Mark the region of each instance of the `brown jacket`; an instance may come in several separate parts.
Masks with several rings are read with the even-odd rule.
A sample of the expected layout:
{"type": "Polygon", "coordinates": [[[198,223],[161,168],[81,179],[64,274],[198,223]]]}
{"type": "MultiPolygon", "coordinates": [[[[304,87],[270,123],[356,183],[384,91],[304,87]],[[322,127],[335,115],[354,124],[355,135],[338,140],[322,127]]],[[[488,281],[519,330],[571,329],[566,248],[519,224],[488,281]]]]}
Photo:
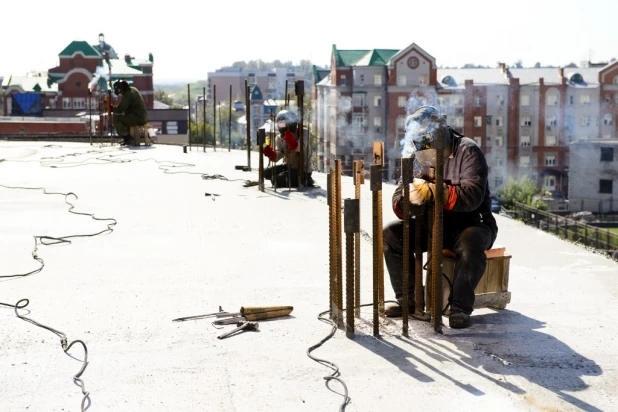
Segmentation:
{"type": "MultiPolygon", "coordinates": [[[[291,151],[287,143],[279,133],[275,138],[277,161],[283,158],[285,163],[292,169],[298,169],[300,162],[300,141],[297,148],[293,151],[291,151]]],[[[313,171],[311,163],[311,148],[310,141],[307,129],[304,129],[304,152],[303,154],[305,162],[305,172],[309,173],[313,171]]]]}

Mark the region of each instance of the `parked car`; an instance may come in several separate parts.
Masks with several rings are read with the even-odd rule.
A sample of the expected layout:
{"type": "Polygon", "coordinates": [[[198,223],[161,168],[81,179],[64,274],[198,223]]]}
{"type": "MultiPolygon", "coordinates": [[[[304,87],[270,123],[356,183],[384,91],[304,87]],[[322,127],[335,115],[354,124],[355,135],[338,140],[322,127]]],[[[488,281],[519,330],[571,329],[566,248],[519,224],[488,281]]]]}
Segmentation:
{"type": "Polygon", "coordinates": [[[498,200],[494,198],[492,198],[491,201],[491,211],[494,213],[499,213],[501,209],[501,206],[498,200]]]}

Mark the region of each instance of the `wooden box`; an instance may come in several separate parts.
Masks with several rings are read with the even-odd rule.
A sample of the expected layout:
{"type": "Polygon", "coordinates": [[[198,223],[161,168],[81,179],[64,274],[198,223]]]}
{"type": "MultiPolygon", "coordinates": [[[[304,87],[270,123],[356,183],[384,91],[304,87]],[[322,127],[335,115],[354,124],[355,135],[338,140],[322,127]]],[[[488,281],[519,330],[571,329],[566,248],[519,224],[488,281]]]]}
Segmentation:
{"type": "MultiPolygon", "coordinates": [[[[486,308],[505,309],[507,304],[510,303],[511,294],[508,290],[510,255],[505,253],[505,248],[501,247],[497,247],[490,250],[486,251],[487,259],[487,265],[484,273],[480,281],[475,290],[475,301],[474,308],[486,308]]],[[[443,292],[443,300],[445,307],[448,303],[448,299],[451,289],[450,282],[452,285],[454,269],[454,253],[446,248],[443,252],[443,273],[449,280],[443,278],[442,282],[443,292]]]]}

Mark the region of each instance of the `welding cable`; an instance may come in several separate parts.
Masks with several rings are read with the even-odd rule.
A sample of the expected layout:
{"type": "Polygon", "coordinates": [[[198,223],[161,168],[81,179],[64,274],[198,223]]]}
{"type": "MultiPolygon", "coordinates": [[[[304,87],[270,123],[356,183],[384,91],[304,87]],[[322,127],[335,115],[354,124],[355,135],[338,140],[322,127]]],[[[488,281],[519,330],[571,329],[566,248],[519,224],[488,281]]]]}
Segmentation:
{"type": "Polygon", "coordinates": [[[20,314],[18,310],[23,309],[29,304],[29,299],[21,299],[14,305],[3,304],[3,305],[13,307],[16,315],[19,318],[34,325],[47,330],[55,334],[60,338],[60,342],[63,350],[70,358],[77,359],[68,352],[74,344],[78,344],[82,346],[84,353],[83,365],[77,373],[73,377],[74,382],[80,387],[83,395],[81,403],[81,412],[85,412],[86,406],[86,402],[89,398],[90,393],[86,391],[85,384],[81,377],[85,370],[88,364],[88,350],[86,344],[81,340],[75,340],[69,343],[67,340],[66,334],[51,327],[42,324],[32,319],[20,314]]]}

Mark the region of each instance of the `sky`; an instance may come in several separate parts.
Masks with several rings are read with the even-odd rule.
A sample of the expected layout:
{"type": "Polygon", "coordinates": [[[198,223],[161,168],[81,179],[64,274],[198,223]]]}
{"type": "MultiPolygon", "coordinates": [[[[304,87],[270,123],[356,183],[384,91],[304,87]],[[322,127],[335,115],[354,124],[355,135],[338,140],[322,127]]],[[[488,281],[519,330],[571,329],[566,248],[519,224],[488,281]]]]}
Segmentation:
{"type": "Polygon", "coordinates": [[[333,44],[339,49],[403,49],[414,42],[435,58],[438,66],[462,66],[468,62],[495,67],[498,61],[511,65],[521,59],[525,68],[536,64],[559,66],[590,59],[596,62],[618,58],[618,32],[616,28],[618,0],[521,0],[510,2],[491,0],[446,0],[432,2],[390,0],[382,2],[362,2],[346,0],[314,0],[307,2],[260,2],[245,0],[194,1],[188,0],[137,2],[110,0],[103,2],[60,0],[51,7],[49,1],[33,0],[26,2],[10,0],[2,8],[0,51],[0,76],[23,75],[30,71],[46,70],[58,65],[58,54],[73,40],[84,40],[95,45],[100,32],[121,57],[127,54],[137,58],[147,58],[150,52],[154,57],[154,84],[206,80],[209,72],[242,60],[284,61],[300,62],[303,58],[321,66],[329,66],[333,44]]]}

